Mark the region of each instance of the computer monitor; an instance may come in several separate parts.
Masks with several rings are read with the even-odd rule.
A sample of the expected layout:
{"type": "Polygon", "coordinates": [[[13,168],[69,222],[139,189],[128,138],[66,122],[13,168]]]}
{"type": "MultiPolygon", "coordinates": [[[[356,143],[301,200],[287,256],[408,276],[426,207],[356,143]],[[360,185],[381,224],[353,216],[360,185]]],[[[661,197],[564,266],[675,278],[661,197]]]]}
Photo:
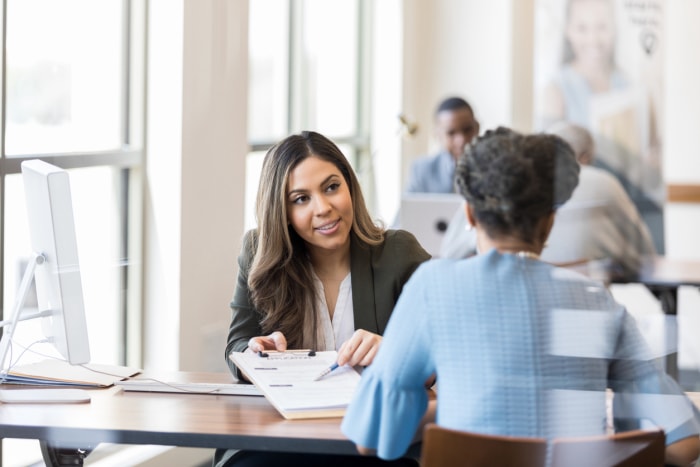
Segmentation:
{"type": "Polygon", "coordinates": [[[465,204],[464,198],[459,194],[436,193],[404,193],[401,198],[400,217],[400,227],[414,234],[417,239],[424,249],[434,257],[439,257],[442,241],[450,221],[458,209],[465,204]]]}
{"type": "Polygon", "coordinates": [[[5,331],[1,348],[2,370],[6,371],[5,362],[7,349],[18,321],[39,316],[45,321],[43,329],[46,336],[66,361],[74,365],[88,363],[90,359],[90,354],[74,220],[69,176],[67,171],[40,160],[28,160],[21,164],[25,193],[31,245],[33,256],[23,280],[10,324],[10,329],[5,331]],[[33,275],[35,281],[39,314],[32,316],[22,316],[24,310],[23,303],[33,275]]]}

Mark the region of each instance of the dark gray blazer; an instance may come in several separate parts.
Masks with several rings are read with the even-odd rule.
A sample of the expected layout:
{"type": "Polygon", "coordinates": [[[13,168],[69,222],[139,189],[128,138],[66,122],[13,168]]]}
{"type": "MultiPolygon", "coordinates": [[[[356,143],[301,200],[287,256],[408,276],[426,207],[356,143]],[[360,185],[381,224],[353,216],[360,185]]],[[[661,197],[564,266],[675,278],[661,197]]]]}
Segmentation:
{"type": "MultiPolygon", "coordinates": [[[[351,232],[351,280],[355,329],[362,329],[381,335],[384,331],[392,311],[405,283],[418,266],[431,257],[411,233],[401,230],[387,230],[383,244],[371,247],[361,242],[351,232]]],[[[228,356],[231,351],[244,351],[250,338],[262,335],[262,329],[260,323],[262,317],[252,304],[248,284],[248,274],[254,254],[254,243],[255,231],[251,230],[245,234],[241,253],[238,258],[239,270],[234,296],[230,304],[232,315],[225,352],[226,361],[235,376],[239,377],[238,370],[228,356]]]]}

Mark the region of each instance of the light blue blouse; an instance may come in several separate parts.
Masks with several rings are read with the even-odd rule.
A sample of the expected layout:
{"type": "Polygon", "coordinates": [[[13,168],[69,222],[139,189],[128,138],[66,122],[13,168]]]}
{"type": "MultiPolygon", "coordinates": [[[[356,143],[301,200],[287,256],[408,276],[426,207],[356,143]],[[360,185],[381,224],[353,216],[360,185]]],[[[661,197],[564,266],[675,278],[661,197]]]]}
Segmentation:
{"type": "Polygon", "coordinates": [[[361,383],[342,423],[342,430],[353,442],[376,450],[379,456],[389,460],[405,454],[428,403],[423,381],[436,372],[438,379],[437,423],[448,428],[494,434],[545,437],[605,434],[607,420],[605,397],[606,387],[615,390],[613,409],[616,418],[628,427],[655,425],[666,429],[667,444],[700,432],[700,418],[679,386],[653,363],[633,318],[612,297],[602,285],[577,274],[533,259],[493,251],[465,260],[432,260],[420,266],[405,286],[389,322],[380,350],[372,365],[363,373],[361,383]]]}

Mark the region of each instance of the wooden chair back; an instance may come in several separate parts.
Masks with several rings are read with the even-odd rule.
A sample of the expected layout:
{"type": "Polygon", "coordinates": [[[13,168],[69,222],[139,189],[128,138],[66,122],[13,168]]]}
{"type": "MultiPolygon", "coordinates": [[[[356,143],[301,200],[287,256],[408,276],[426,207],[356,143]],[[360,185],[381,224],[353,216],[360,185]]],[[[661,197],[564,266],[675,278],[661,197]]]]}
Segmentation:
{"type": "Polygon", "coordinates": [[[551,467],[586,467],[590,466],[613,467],[663,467],[665,452],[665,432],[657,430],[635,430],[607,436],[574,438],[563,438],[555,439],[552,444],[552,456],[551,467]]]}
{"type": "Polygon", "coordinates": [[[490,467],[494,466],[505,467],[544,467],[546,458],[547,448],[546,440],[541,438],[525,438],[489,435],[455,430],[444,428],[434,424],[428,424],[424,430],[420,467],[490,467]]]}
{"type": "Polygon", "coordinates": [[[429,423],[424,430],[420,463],[421,467],[489,467],[493,466],[510,467],[663,467],[665,451],[665,432],[656,430],[637,430],[611,435],[574,438],[557,438],[552,441],[550,447],[550,455],[548,460],[548,444],[546,438],[519,437],[490,435],[450,429],[429,423]]]}

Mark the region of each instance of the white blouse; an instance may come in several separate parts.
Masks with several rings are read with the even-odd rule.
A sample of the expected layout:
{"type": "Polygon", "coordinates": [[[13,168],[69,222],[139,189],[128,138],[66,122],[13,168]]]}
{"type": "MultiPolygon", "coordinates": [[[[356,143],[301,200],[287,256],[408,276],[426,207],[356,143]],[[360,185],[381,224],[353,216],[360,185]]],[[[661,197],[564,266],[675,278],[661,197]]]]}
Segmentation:
{"type": "Polygon", "coordinates": [[[338,350],[342,344],[350,338],[354,332],[354,316],[352,294],[351,274],[349,272],[341,283],[332,321],[330,315],[326,301],[322,282],[314,272],[314,279],[317,290],[319,290],[317,307],[318,313],[318,321],[320,325],[320,334],[323,338],[325,348],[316,350],[338,350]]]}

